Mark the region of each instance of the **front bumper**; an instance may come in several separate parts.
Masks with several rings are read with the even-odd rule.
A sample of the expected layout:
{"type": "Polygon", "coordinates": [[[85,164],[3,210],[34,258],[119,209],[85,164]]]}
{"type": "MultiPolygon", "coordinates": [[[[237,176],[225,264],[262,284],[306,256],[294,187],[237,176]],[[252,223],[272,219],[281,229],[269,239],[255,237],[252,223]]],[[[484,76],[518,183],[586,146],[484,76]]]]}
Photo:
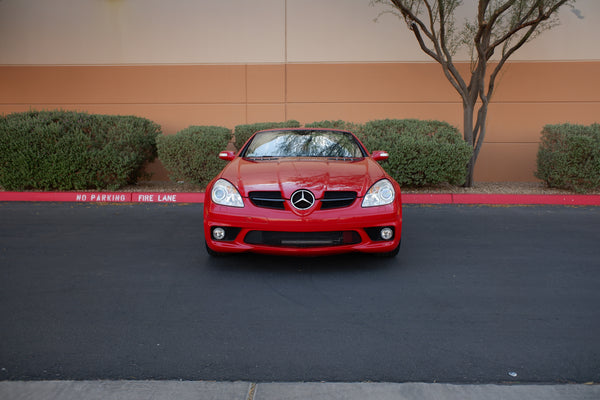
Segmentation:
{"type": "Polygon", "coordinates": [[[244,199],[245,208],[226,207],[209,203],[205,204],[204,217],[204,232],[207,246],[213,251],[221,253],[230,253],[251,252],[278,255],[327,255],[351,252],[380,253],[390,253],[399,246],[401,238],[402,216],[400,201],[381,207],[362,208],[359,200],[351,206],[340,209],[328,210],[317,210],[306,216],[300,216],[288,210],[277,210],[261,208],[244,199]],[[379,230],[386,227],[393,231],[393,237],[387,241],[379,236],[379,230]],[[222,240],[216,240],[211,233],[218,227],[223,228],[226,234],[222,240]]]}

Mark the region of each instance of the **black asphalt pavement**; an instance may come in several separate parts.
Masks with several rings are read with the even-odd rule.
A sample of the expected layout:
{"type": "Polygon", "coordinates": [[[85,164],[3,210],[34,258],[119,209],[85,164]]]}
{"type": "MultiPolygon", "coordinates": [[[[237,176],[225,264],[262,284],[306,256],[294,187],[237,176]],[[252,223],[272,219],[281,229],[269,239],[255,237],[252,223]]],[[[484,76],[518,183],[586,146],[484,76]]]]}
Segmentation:
{"type": "Polygon", "coordinates": [[[166,379],[269,382],[336,381],[489,383],[512,382],[551,383],[600,381],[600,207],[567,207],[405,206],[402,250],[396,259],[382,259],[361,255],[314,258],[288,258],[251,255],[211,258],[203,248],[202,205],[27,203],[0,203],[0,380],[27,380],[166,379]]]}

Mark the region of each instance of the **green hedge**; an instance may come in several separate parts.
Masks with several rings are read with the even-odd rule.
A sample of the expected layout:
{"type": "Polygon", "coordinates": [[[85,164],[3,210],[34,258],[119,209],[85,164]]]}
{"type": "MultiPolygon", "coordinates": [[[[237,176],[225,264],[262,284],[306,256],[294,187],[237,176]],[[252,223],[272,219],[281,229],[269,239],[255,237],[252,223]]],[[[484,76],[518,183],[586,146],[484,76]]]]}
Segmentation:
{"type": "Polygon", "coordinates": [[[205,187],[210,181],[226,165],[226,161],[220,160],[217,155],[225,149],[232,137],[231,129],[215,126],[191,126],[173,135],[162,135],[157,138],[157,145],[159,158],[169,173],[169,177],[174,181],[184,181],[205,187]]]}
{"type": "Polygon", "coordinates": [[[234,132],[235,139],[235,143],[238,149],[241,149],[246,142],[255,132],[268,129],[285,128],[293,128],[300,127],[300,123],[294,120],[290,120],[285,122],[269,122],[249,124],[239,125],[235,127],[234,132]]]}
{"type": "Polygon", "coordinates": [[[30,112],[10,114],[0,118],[0,186],[7,190],[63,190],[106,189],[113,190],[125,185],[135,183],[143,173],[145,164],[155,159],[156,155],[155,137],[160,133],[160,126],[148,120],[132,116],[112,116],[63,111],[30,112]]]}
{"type": "Polygon", "coordinates": [[[305,124],[305,127],[310,128],[324,128],[346,130],[355,133],[362,129],[362,125],[354,123],[341,120],[325,120],[323,121],[319,121],[311,123],[305,124]]]}
{"type": "Polygon", "coordinates": [[[600,188],[600,124],[595,124],[588,126],[568,124],[548,125],[543,128],[541,142],[537,156],[537,170],[535,175],[550,187],[572,190],[581,193],[600,188]]]}
{"type": "MultiPolygon", "coordinates": [[[[218,158],[218,153],[226,148],[232,137],[232,131],[224,127],[206,126],[192,126],[172,135],[160,135],[160,126],[141,118],[94,115],[70,112],[30,112],[10,115],[0,119],[0,185],[8,190],[25,189],[63,190],[96,189],[114,189],[134,182],[143,172],[144,164],[158,155],[173,181],[184,181],[204,187],[227,163],[218,158]]],[[[473,151],[462,139],[457,129],[444,122],[412,120],[379,120],[360,125],[339,120],[313,122],[304,126],[311,128],[332,128],[352,131],[360,138],[369,150],[387,150],[391,156],[381,164],[402,186],[425,186],[446,182],[457,185],[462,184],[466,176],[466,166],[473,151]]],[[[300,127],[300,122],[292,120],[284,122],[268,122],[235,126],[234,132],[238,149],[258,130],[293,127],[300,127]]]]}
{"type": "Polygon", "coordinates": [[[401,120],[387,119],[367,122],[356,133],[370,151],[379,150],[387,150],[390,155],[388,160],[382,163],[383,168],[402,186],[416,187],[434,185],[446,182],[455,185],[460,185],[464,183],[467,175],[467,165],[473,150],[462,138],[458,129],[444,122],[409,119],[401,120]]]}

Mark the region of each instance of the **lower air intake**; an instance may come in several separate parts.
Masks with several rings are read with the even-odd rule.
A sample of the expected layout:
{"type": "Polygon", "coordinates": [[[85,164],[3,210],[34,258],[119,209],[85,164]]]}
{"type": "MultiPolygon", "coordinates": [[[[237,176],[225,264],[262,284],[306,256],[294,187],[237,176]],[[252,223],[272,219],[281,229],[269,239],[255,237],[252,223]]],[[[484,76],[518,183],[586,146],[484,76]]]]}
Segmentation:
{"type": "Polygon", "coordinates": [[[249,244],[271,246],[294,247],[304,248],[309,247],[336,246],[356,244],[361,242],[360,235],[355,231],[310,232],[287,232],[265,231],[250,231],[246,236],[244,241],[249,244]]]}

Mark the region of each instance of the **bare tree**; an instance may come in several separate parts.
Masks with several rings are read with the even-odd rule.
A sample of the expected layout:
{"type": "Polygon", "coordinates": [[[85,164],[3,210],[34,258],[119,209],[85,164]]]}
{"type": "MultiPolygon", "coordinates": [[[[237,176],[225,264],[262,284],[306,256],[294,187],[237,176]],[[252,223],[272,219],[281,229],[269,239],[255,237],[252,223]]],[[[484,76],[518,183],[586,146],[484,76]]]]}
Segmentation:
{"type": "Polygon", "coordinates": [[[455,12],[462,4],[462,0],[372,0],[372,4],[383,4],[390,7],[388,11],[402,18],[413,33],[421,49],[429,56],[440,64],[446,77],[461,97],[463,102],[464,140],[472,146],[474,151],[468,166],[468,174],[465,186],[472,186],[474,167],[485,138],[488,108],[499,72],[511,56],[526,43],[544,31],[558,24],[557,10],[564,5],[572,5],[576,0],[479,0],[475,17],[458,30],[455,21],[455,12]],[[459,48],[465,45],[471,53],[470,76],[463,76],[456,66],[453,58],[459,48]]]}

